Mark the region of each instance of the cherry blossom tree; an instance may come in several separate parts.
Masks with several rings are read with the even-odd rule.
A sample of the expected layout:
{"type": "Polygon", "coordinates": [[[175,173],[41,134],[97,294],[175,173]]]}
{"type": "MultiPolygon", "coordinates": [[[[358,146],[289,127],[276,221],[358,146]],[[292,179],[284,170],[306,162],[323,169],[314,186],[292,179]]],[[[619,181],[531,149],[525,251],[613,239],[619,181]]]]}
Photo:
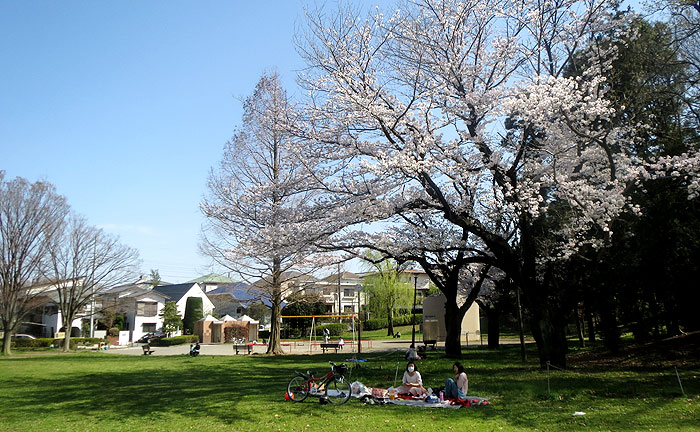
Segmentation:
{"type": "MultiPolygon", "coordinates": [[[[323,207],[334,205],[336,210],[325,226],[336,233],[330,240],[344,248],[371,247],[400,260],[409,256],[420,263],[447,298],[446,323],[458,322],[457,294],[472,265],[499,267],[520,287],[531,317],[531,328],[537,342],[541,364],[565,365],[564,306],[543,278],[543,266],[570,257],[583,245],[600,246],[609,235],[611,220],[622,211],[631,210],[625,192],[629,184],[655,167],[643,167],[630,150],[635,140],[633,127],[608,121],[616,111],[605,97],[605,77],[616,50],[600,41],[621,27],[614,14],[616,2],[608,0],[492,1],[417,0],[403,3],[401,8],[387,17],[378,10],[364,18],[349,9],[328,17],[323,11],[310,12],[299,48],[309,67],[300,79],[310,95],[303,134],[305,162],[323,184],[329,197],[323,207]],[[567,77],[565,72],[584,46],[591,66],[579,77],[567,77]],[[381,222],[375,235],[363,232],[367,224],[381,222]],[[549,236],[538,236],[546,228],[549,236]]],[[[445,351],[452,356],[460,356],[459,333],[448,329],[445,351]]],[[[697,172],[697,158],[660,162],[675,166],[685,163],[684,172],[697,172]]]]}
{"type": "Polygon", "coordinates": [[[317,259],[312,245],[318,230],[318,214],[309,210],[316,199],[311,176],[303,169],[296,155],[291,151],[296,140],[289,132],[298,120],[294,106],[289,102],[276,73],[261,77],[252,95],[244,101],[242,124],[225,147],[222,162],[211,172],[208,184],[209,194],[202,202],[201,208],[208,221],[203,237],[202,250],[222,265],[238,274],[252,286],[249,293],[271,305],[271,330],[267,353],[281,354],[280,335],[280,322],[282,301],[303,287],[306,276],[320,265],[321,260],[317,259]]]}

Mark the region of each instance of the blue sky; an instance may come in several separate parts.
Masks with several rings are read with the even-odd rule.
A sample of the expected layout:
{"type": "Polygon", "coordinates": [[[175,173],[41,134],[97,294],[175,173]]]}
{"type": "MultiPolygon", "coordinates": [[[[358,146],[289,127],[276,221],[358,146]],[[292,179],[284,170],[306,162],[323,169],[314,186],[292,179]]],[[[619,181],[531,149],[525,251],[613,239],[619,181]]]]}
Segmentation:
{"type": "MultiPolygon", "coordinates": [[[[180,282],[217,270],[197,250],[203,218],[198,207],[205,190],[209,169],[219,161],[224,145],[242,116],[238,97],[248,96],[262,73],[277,69],[291,97],[295,96],[295,74],[303,66],[293,44],[295,26],[303,21],[303,0],[265,1],[95,1],[1,0],[0,5],[0,168],[9,176],[52,182],[77,212],[86,216],[92,223],[120,236],[124,243],[140,250],[143,273],[157,268],[165,281],[180,282]]],[[[357,1],[365,5],[390,2],[357,1]]]]}
{"type": "Polygon", "coordinates": [[[296,72],[302,65],[293,45],[294,26],[302,20],[302,1],[290,0],[276,2],[212,1],[114,1],[0,1],[0,167],[10,179],[18,175],[33,181],[43,179],[54,184],[76,211],[87,216],[90,222],[120,236],[123,242],[140,250],[143,272],[158,268],[163,279],[176,282],[187,280],[209,272],[209,260],[197,253],[202,218],[198,206],[205,189],[208,170],[220,160],[223,146],[242,116],[238,97],[248,96],[262,73],[276,68],[292,95],[296,72]]]}

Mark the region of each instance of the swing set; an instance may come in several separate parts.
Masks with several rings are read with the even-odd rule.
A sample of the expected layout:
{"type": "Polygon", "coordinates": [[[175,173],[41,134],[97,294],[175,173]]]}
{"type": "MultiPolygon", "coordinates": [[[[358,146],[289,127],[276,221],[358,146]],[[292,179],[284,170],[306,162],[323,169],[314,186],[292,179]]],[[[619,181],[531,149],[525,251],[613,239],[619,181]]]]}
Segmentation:
{"type": "Polygon", "coordinates": [[[311,318],[312,320],[311,329],[309,337],[309,354],[311,354],[315,343],[315,345],[320,345],[324,352],[327,349],[335,348],[336,352],[339,347],[337,343],[322,343],[316,342],[319,336],[316,333],[316,318],[323,319],[329,318],[333,319],[352,318],[352,352],[357,353],[356,342],[356,335],[355,320],[359,319],[356,314],[342,314],[338,315],[287,315],[281,316],[282,319],[305,318],[311,318]]]}

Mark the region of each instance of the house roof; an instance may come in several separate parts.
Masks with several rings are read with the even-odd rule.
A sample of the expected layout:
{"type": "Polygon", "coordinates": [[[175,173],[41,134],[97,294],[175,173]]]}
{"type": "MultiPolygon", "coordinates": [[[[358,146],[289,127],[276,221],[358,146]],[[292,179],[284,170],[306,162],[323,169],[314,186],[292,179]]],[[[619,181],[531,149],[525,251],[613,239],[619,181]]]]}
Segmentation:
{"type": "MultiPolygon", "coordinates": [[[[344,271],[340,273],[340,281],[355,280],[361,279],[361,276],[357,274],[350,272],[344,271]]],[[[334,273],[320,280],[326,282],[333,282],[337,283],[339,279],[338,273],[334,273]]]]}
{"type": "Polygon", "coordinates": [[[234,300],[238,301],[245,307],[247,307],[253,303],[261,302],[270,308],[271,304],[266,297],[257,293],[255,288],[248,284],[243,282],[237,282],[221,286],[207,293],[207,295],[219,295],[228,294],[232,296],[234,300]]]}
{"type": "Polygon", "coordinates": [[[243,282],[236,282],[217,287],[217,288],[208,292],[207,294],[229,294],[233,296],[237,300],[241,301],[252,298],[252,296],[245,293],[252,288],[247,284],[243,282]]]}
{"type": "Polygon", "coordinates": [[[196,283],[185,283],[181,284],[178,284],[158,286],[154,287],[153,290],[169,297],[172,301],[178,302],[192,287],[196,283]]]}
{"type": "Polygon", "coordinates": [[[139,284],[131,284],[117,287],[102,293],[100,293],[100,297],[104,297],[131,298],[149,294],[156,295],[165,299],[170,299],[170,296],[161,292],[157,292],[153,293],[153,291],[149,285],[139,284]]]}
{"type": "MultiPolygon", "coordinates": [[[[294,281],[299,285],[310,284],[318,280],[314,276],[306,273],[302,273],[297,271],[286,271],[281,273],[280,278],[282,283],[290,281],[294,281]]],[[[253,286],[268,286],[271,282],[271,276],[266,276],[259,279],[252,283],[253,286]]]]}
{"type": "Polygon", "coordinates": [[[202,322],[212,322],[217,324],[221,324],[223,322],[219,320],[210,315],[207,315],[207,316],[197,321],[202,322]]]}
{"type": "Polygon", "coordinates": [[[226,283],[224,284],[236,283],[237,281],[225,276],[214,273],[210,273],[212,274],[205,275],[189,281],[186,283],[226,283]]]}

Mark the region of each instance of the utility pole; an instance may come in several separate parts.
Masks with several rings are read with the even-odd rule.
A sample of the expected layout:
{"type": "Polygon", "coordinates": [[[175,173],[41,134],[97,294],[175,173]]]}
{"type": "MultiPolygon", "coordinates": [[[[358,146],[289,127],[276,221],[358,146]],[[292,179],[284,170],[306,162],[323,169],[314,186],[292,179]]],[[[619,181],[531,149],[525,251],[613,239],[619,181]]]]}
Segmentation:
{"type": "Polygon", "coordinates": [[[360,294],[362,289],[362,285],[357,283],[356,288],[357,295],[358,311],[357,309],[358,317],[358,354],[361,354],[362,330],[362,318],[361,309],[360,294]]]}

